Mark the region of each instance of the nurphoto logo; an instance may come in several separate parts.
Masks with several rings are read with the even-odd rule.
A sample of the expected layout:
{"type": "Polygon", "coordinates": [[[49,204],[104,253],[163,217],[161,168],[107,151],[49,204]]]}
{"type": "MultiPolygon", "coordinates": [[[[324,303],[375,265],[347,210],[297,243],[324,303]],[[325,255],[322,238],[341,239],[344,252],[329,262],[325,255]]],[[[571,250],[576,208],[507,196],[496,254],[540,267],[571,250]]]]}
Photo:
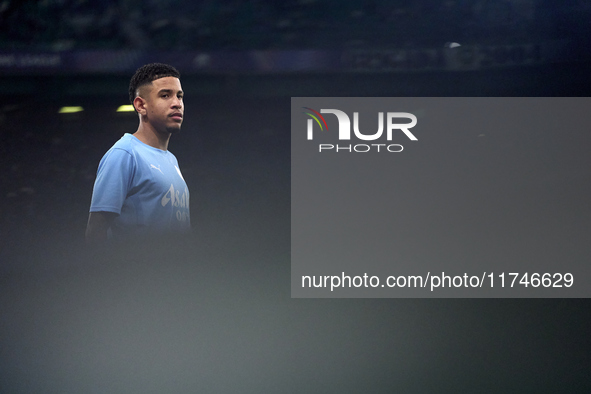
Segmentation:
{"type": "MultiPolygon", "coordinates": [[[[320,109],[320,112],[308,107],[302,107],[309,112],[303,112],[310,117],[307,121],[307,140],[314,140],[314,125],[317,124],[321,132],[327,132],[329,131],[327,122],[322,114],[332,114],[336,116],[338,123],[338,141],[351,141],[351,122],[349,116],[343,111],[336,109],[320,109]]],[[[392,141],[394,132],[401,132],[412,141],[418,140],[415,136],[409,129],[413,128],[417,123],[417,119],[415,115],[405,112],[387,112],[385,116],[386,122],[386,141],[392,141]],[[411,121],[408,123],[396,123],[397,119],[406,119],[411,121]]],[[[323,143],[319,145],[319,152],[329,151],[336,152],[344,151],[349,152],[363,153],[371,151],[382,152],[402,152],[403,146],[399,144],[389,144],[383,143],[338,145],[323,143]]],[[[364,134],[359,129],[359,112],[353,112],[353,131],[355,138],[364,141],[375,141],[382,137],[384,130],[384,112],[378,112],[378,130],[372,134],[364,134]]]]}

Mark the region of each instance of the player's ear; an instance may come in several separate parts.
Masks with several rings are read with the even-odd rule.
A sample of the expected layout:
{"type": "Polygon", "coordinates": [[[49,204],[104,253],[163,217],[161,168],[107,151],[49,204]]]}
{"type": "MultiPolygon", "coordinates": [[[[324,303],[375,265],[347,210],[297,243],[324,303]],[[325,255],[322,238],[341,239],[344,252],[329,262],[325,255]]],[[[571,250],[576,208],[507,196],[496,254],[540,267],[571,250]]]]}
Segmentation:
{"type": "Polygon", "coordinates": [[[133,104],[137,112],[142,115],[145,115],[147,111],[146,108],[146,101],[142,98],[140,96],[136,96],[136,97],[133,102],[133,104]]]}

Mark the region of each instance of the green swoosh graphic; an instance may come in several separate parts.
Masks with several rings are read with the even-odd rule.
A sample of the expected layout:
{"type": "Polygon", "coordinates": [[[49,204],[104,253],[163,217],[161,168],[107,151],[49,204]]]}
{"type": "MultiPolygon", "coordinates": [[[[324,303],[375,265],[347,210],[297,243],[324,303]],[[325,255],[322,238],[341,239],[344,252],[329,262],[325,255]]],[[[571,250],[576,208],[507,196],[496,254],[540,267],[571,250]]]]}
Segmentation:
{"type": "Polygon", "coordinates": [[[312,114],[308,113],[305,113],[310,116],[316,120],[316,121],[321,128],[322,132],[323,130],[323,129],[322,125],[318,119],[317,117],[312,114]]]}

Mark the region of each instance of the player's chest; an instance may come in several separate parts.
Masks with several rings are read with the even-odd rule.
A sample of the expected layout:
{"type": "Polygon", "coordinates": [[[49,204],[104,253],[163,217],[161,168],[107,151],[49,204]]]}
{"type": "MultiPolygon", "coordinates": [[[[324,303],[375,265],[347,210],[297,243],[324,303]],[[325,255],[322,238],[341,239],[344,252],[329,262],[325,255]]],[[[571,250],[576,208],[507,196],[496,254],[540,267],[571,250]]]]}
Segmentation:
{"type": "Polygon", "coordinates": [[[136,187],[151,189],[154,193],[159,194],[170,190],[171,186],[178,190],[182,190],[186,188],[186,184],[179,168],[175,161],[166,157],[149,156],[138,160],[135,181],[136,187]]]}

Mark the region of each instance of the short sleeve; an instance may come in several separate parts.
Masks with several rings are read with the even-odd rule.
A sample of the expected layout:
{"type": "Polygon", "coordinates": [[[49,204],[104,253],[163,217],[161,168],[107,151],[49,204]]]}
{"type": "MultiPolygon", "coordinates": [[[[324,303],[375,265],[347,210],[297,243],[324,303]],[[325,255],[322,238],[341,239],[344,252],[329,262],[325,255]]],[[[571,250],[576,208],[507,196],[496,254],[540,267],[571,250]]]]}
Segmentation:
{"type": "Polygon", "coordinates": [[[134,174],[135,162],[134,158],[130,153],[125,150],[117,148],[112,148],[103,157],[99,165],[93,191],[90,212],[112,212],[120,215],[124,201],[131,186],[134,174]]]}

